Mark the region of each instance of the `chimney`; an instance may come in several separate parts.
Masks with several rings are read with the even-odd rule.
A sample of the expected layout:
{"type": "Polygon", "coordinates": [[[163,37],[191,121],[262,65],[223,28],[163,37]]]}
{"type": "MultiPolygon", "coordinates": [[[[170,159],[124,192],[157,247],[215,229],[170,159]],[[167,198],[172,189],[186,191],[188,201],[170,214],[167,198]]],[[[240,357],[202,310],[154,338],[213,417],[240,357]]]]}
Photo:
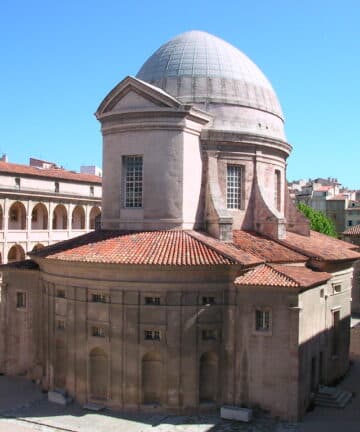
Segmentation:
{"type": "Polygon", "coordinates": [[[8,158],[6,154],[3,154],[0,159],[0,161],[8,163],[6,162],[8,162],[8,158]]]}

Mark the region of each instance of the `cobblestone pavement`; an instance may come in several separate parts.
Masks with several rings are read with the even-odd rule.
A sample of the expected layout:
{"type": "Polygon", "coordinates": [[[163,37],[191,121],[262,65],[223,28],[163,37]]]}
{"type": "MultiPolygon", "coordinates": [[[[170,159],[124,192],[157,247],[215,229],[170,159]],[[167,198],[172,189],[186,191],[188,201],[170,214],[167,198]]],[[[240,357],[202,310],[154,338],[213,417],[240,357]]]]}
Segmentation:
{"type": "MultiPolygon", "coordinates": [[[[85,410],[76,403],[71,404],[66,407],[48,402],[46,394],[42,393],[37,386],[20,377],[10,378],[1,376],[0,381],[0,432],[29,432],[33,431],[52,432],[58,431],[69,432],[166,432],[333,432],[341,430],[348,432],[360,432],[360,396],[355,396],[352,402],[343,410],[318,407],[313,411],[307,414],[301,423],[286,423],[258,414],[250,424],[222,420],[217,415],[195,416],[166,416],[158,414],[154,415],[149,414],[125,415],[109,411],[93,412],[85,410]]],[[[348,375],[341,384],[341,388],[360,393],[360,359],[356,359],[348,375]]]]}

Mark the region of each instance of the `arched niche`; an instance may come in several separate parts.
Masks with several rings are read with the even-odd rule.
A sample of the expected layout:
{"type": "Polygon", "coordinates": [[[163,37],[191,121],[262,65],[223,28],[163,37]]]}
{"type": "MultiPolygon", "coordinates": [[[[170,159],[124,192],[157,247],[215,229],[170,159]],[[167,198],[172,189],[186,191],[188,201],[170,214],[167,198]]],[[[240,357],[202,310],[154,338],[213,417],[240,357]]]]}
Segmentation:
{"type": "Polygon", "coordinates": [[[90,396],[95,399],[103,399],[103,400],[108,398],[108,357],[105,351],[100,348],[95,348],[91,350],[89,358],[89,378],[90,396]]]}
{"type": "Polygon", "coordinates": [[[202,403],[216,402],[217,398],[218,388],[218,356],[213,352],[209,352],[202,354],[200,359],[199,372],[199,402],[202,403]]]}
{"type": "Polygon", "coordinates": [[[58,205],[57,205],[53,211],[52,225],[52,229],[54,230],[58,230],[67,229],[67,211],[64,205],[60,204],[58,205]]]}
{"type": "Polygon", "coordinates": [[[66,347],[64,341],[58,339],[56,342],[55,364],[54,373],[54,385],[56,389],[60,389],[62,390],[66,388],[66,380],[67,364],[66,347]]]}
{"type": "Polygon", "coordinates": [[[32,212],[31,223],[31,229],[34,230],[47,230],[48,228],[48,211],[45,205],[41,203],[39,203],[33,208],[32,212]]]}
{"type": "Polygon", "coordinates": [[[7,259],[8,263],[9,263],[17,261],[21,261],[25,259],[25,252],[21,245],[14,245],[9,249],[7,259]]]}
{"type": "Polygon", "coordinates": [[[26,210],[24,204],[19,201],[17,201],[10,206],[9,212],[8,229],[11,230],[25,230],[26,228],[26,210]]]}
{"type": "Polygon", "coordinates": [[[163,393],[162,389],[163,377],[163,361],[161,355],[157,352],[148,352],[143,356],[142,361],[142,399],[144,404],[161,404],[163,393]]]}
{"type": "Polygon", "coordinates": [[[72,229],[75,230],[85,229],[85,212],[83,207],[79,205],[73,209],[72,216],[72,229]]]}

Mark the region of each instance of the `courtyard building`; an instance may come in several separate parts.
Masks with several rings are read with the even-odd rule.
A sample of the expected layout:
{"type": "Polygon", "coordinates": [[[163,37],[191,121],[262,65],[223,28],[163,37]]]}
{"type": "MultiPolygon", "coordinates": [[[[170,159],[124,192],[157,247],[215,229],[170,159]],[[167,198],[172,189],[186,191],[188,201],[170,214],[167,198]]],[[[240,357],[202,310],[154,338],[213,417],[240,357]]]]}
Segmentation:
{"type": "Polygon", "coordinates": [[[44,389],[65,391],[83,404],[93,403],[119,410],[176,413],[199,413],[218,409],[223,405],[259,407],[285,419],[296,420],[303,416],[320,384],[331,384],[344,375],[349,366],[349,328],[353,263],[360,258],[357,246],[310,231],[308,221],[294,206],[287,189],[286,164],[292,148],[285,137],[283,113],[273,88],[262,72],[245,54],[226,42],[205,32],[191,31],[178,36],[161,46],[141,67],[136,77],[126,77],[106,95],[96,112],[103,136],[103,187],[101,229],[28,253],[31,259],[3,266],[0,311],[0,372],[8,375],[23,374],[40,382],[44,389]]]}
{"type": "Polygon", "coordinates": [[[79,235],[95,229],[95,223],[101,212],[101,180],[100,176],[76,173],[57,167],[54,163],[32,158],[30,158],[30,165],[22,165],[8,162],[4,155],[0,163],[0,262],[5,263],[24,260],[27,251],[35,250],[79,235]]]}

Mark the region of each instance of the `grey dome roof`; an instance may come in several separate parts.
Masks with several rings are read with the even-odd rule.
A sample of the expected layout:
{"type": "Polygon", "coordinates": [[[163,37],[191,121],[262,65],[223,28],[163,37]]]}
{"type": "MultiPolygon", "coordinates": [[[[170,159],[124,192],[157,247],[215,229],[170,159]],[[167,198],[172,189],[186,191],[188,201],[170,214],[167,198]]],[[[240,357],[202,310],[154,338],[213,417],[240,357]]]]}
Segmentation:
{"type": "Polygon", "coordinates": [[[137,78],[155,85],[161,88],[185,103],[206,103],[211,102],[238,105],[264,110],[282,118],[281,108],[273,88],[263,73],[246,55],[232,45],[217,37],[203,31],[190,31],[177,36],[163,45],[146,61],[137,74],[137,78]]]}

